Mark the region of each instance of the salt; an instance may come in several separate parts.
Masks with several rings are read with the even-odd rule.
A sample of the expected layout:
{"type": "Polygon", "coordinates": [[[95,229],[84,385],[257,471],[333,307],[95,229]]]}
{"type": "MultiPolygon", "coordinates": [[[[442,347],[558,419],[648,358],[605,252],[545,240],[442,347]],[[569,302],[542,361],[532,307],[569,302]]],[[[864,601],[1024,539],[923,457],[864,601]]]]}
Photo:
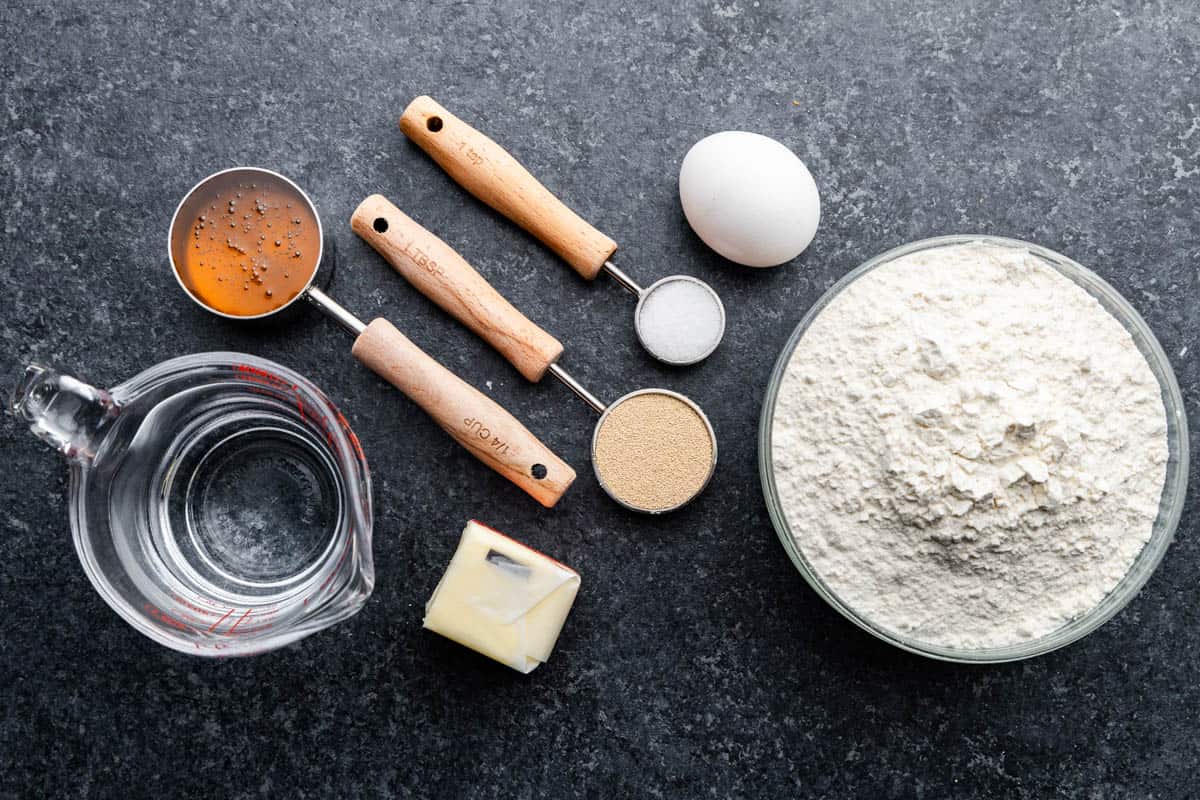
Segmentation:
{"type": "Polygon", "coordinates": [[[637,331],[642,344],[657,358],[668,363],[683,364],[695,363],[710,354],[720,342],[724,331],[724,310],[717,295],[705,284],[686,278],[676,277],[664,280],[650,288],[639,305],[636,322],[637,331]]]}

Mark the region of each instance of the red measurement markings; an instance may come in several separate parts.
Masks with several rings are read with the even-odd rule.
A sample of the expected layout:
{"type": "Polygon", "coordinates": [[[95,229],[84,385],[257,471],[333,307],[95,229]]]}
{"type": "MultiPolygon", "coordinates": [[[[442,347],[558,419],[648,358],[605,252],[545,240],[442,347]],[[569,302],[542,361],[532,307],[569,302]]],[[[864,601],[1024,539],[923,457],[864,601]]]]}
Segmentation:
{"type": "Polygon", "coordinates": [[[258,386],[264,386],[273,391],[251,388],[250,390],[256,393],[288,400],[294,399],[300,408],[300,416],[304,417],[303,406],[298,394],[298,387],[284,381],[280,378],[263,369],[244,364],[234,364],[233,368],[238,379],[258,386]]]}
{"type": "Polygon", "coordinates": [[[184,598],[178,595],[173,595],[172,599],[182,607],[201,615],[208,616],[214,616],[218,614],[218,610],[209,609],[198,606],[184,598]]]}
{"type": "MultiPolygon", "coordinates": [[[[301,421],[314,423],[321,429],[330,448],[335,447],[335,440],[327,422],[320,414],[314,415],[308,413],[298,385],[287,383],[277,376],[263,369],[245,364],[235,364],[233,368],[237,374],[236,377],[242,380],[277,390],[276,392],[265,392],[260,390],[256,392],[294,401],[301,421]]],[[[355,440],[354,444],[361,454],[361,448],[355,440]]],[[[339,414],[342,424],[348,428],[339,414]]]]}
{"type": "Polygon", "coordinates": [[[233,613],[234,609],[231,608],[207,630],[212,633],[216,628],[219,625],[233,613]]]}
{"type": "Polygon", "coordinates": [[[176,594],[172,598],[184,605],[188,605],[192,603],[198,603],[207,605],[211,609],[218,611],[218,612],[224,608],[224,604],[219,604],[215,601],[202,596],[195,596],[190,599],[184,598],[176,594]]]}
{"type": "Polygon", "coordinates": [[[365,461],[365,455],[358,438],[350,427],[348,422],[339,410],[337,413],[337,419],[347,434],[359,458],[365,461]]]}
{"type": "Polygon", "coordinates": [[[147,603],[143,605],[143,609],[148,616],[166,626],[174,628],[183,631],[190,631],[194,630],[190,626],[166,613],[151,604],[147,603]]]}
{"type": "MultiPolygon", "coordinates": [[[[315,416],[311,419],[321,428],[327,442],[331,448],[336,450],[335,440],[333,434],[324,418],[320,416],[315,416]]],[[[304,419],[304,413],[303,404],[297,396],[297,403],[300,408],[301,417],[304,419]]]]}
{"type": "Polygon", "coordinates": [[[266,384],[283,388],[292,388],[287,383],[277,376],[263,369],[245,364],[234,364],[233,369],[240,374],[237,376],[242,379],[266,384]]]}
{"type": "MultiPolygon", "coordinates": [[[[279,612],[279,607],[260,611],[257,615],[258,625],[251,627],[242,627],[243,623],[255,616],[253,610],[248,609],[234,621],[231,626],[222,635],[246,635],[268,629],[274,626],[274,622],[266,619],[279,612]]],[[[208,629],[211,634],[217,627],[235,613],[236,609],[231,609],[208,629]]]]}
{"type": "Polygon", "coordinates": [[[251,610],[247,608],[247,611],[231,626],[227,632],[228,634],[232,634],[237,627],[248,617],[251,615],[251,610]]]}

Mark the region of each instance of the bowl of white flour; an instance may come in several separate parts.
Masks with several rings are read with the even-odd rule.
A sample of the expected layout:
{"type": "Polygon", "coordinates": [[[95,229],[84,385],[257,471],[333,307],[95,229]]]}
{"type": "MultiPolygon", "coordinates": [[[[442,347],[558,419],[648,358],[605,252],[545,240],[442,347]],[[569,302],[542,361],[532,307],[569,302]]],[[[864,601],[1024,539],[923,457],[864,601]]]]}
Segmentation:
{"type": "Polygon", "coordinates": [[[1050,652],[1094,631],[1133,598],[1163,557],[1182,513],[1188,467],[1186,418],[1176,378],[1160,345],[1138,313],[1102,278],[1064,256],[1026,242],[987,236],[948,236],[911,243],[878,256],[848,274],[811,308],[784,346],[769,383],[760,424],[759,462],[769,512],[785,549],[805,578],[826,601],[856,624],[896,646],[931,657],[964,662],[1005,662],[1050,652]]]}

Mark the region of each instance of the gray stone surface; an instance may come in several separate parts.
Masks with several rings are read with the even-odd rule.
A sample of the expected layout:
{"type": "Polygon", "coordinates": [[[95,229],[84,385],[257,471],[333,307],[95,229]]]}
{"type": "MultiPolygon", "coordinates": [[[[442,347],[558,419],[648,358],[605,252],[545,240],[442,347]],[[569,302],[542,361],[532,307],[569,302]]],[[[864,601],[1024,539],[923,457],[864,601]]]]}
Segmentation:
{"type": "Polygon", "coordinates": [[[0,373],[11,375],[30,358],[57,362],[104,386],[180,353],[232,348],[278,360],[310,376],[339,403],[362,439],[375,475],[377,592],[359,616],[281,652],[247,660],[205,661],[161,649],[123,624],[89,587],[70,544],[64,464],[9,419],[0,429],[0,795],[92,797],[961,797],[1168,798],[1194,796],[1200,751],[1196,517],[1192,503],[1162,567],[1128,609],[1085,641],[1031,662],[982,669],[933,663],[878,643],[835,614],[800,579],[778,544],[760,496],[754,441],[761,396],[776,353],[806,308],[835,280],[869,256],[909,240],[958,231],[1025,237],[1068,254],[1107,277],[1145,316],[1174,362],[1195,425],[1200,161],[1200,11],[1186,3],[870,2],[544,3],[529,7],[464,3],[6,3],[0,9],[0,373]],[[544,511],[455,446],[412,405],[350,359],[347,338],[313,313],[279,326],[244,327],[211,317],[183,298],[166,265],[164,233],[176,201],[198,177],[235,163],[275,167],[312,193],[340,254],[332,292],[360,316],[387,315],[423,346],[513,409],[581,472],[560,508],[544,511]],[[708,410],[720,438],[721,463],[709,491],[690,508],[661,520],[623,513],[600,492],[586,464],[593,414],[556,385],[534,386],[399,279],[348,228],[351,209],[378,190],[469,256],[518,305],[564,340],[570,370],[605,397],[655,383],[690,394],[708,410]],[[679,372],[656,365],[637,348],[627,298],[612,284],[587,285],[520,232],[457,189],[395,126],[406,101],[426,91],[512,148],[536,174],[622,244],[621,263],[642,280],[680,270],[712,282],[730,314],[726,342],[706,364],[679,372]],[[477,517],[579,568],[584,587],[551,663],[525,678],[420,629],[421,611],[468,517],[477,517]],[[824,196],[824,222],[810,251],[783,269],[753,272],[721,261],[688,230],[676,198],[677,165],[695,139],[731,127],[778,137],[809,163],[824,196]]]}

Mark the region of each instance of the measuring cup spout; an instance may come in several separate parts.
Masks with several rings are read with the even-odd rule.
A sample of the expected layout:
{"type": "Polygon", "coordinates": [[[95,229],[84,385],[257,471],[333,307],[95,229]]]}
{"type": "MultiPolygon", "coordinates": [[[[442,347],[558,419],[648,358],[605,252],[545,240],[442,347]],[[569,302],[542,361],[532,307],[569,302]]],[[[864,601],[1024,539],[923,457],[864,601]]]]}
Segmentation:
{"type": "Polygon", "coordinates": [[[98,445],[108,424],[119,412],[119,407],[107,391],[94,387],[42,364],[33,363],[26,368],[13,392],[9,407],[13,415],[29,423],[32,432],[72,461],[87,462],[95,457],[98,445]]]}

